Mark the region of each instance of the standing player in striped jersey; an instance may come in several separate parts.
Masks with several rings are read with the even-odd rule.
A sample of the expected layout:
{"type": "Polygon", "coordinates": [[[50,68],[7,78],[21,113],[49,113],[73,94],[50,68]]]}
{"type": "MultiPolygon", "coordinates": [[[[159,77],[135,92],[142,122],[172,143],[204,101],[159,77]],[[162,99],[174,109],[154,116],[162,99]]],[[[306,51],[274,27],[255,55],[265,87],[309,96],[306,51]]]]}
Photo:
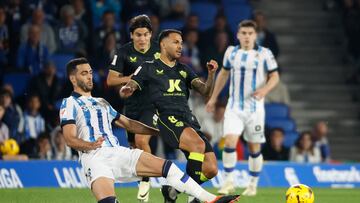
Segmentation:
{"type": "Polygon", "coordinates": [[[158,135],[159,131],[134,120],[129,119],[115,111],[105,99],[92,97],[91,92],[93,85],[93,81],[92,70],[88,62],[85,58],[78,58],[70,61],[67,65],[67,74],[73,86],[74,90],[70,97],[63,99],[60,111],[60,118],[64,136],[67,145],[75,149],[79,152],[79,158],[85,174],[89,186],[98,203],[117,203],[114,187],[114,182],[126,182],[139,180],[143,177],[164,177],[168,183],[180,192],[184,192],[197,198],[206,203],[233,203],[237,201],[239,195],[221,196],[216,196],[206,191],[200,186],[196,182],[169,160],[164,160],[151,154],[138,149],[131,149],[119,146],[117,139],[113,134],[111,126],[112,122],[134,133],[158,135]]]}
{"type": "Polygon", "coordinates": [[[277,71],[277,64],[272,53],[269,49],[256,45],[257,30],[257,26],[255,22],[250,20],[244,20],[239,25],[237,36],[241,45],[235,46],[229,46],[225,53],[223,61],[223,67],[220,72],[216,81],[213,94],[208,102],[206,107],[208,111],[213,111],[218,96],[230,75],[230,84],[229,97],[224,117],[224,125],[225,147],[223,154],[223,162],[225,170],[226,179],[223,185],[218,192],[221,194],[228,194],[235,191],[233,173],[237,160],[235,148],[238,141],[239,136],[244,133],[244,138],[248,143],[250,154],[248,162],[250,175],[250,183],[242,195],[252,196],[256,195],[259,176],[263,165],[263,158],[261,152],[261,144],[265,142],[264,129],[265,116],[264,101],[264,97],[275,87],[279,80],[279,75],[277,71]]]}
{"type": "MultiPolygon", "coordinates": [[[[129,28],[132,41],[121,47],[118,51],[110,65],[109,73],[107,79],[107,84],[110,86],[120,86],[126,84],[130,79],[135,70],[144,62],[153,60],[159,56],[159,48],[157,42],[151,41],[152,31],[152,26],[149,17],[145,15],[139,15],[131,19],[130,22],[129,28]]],[[[137,120],[150,126],[156,127],[156,123],[153,119],[155,112],[154,106],[148,102],[149,101],[143,98],[148,98],[147,93],[149,91],[141,91],[143,92],[138,92],[131,97],[125,100],[124,114],[131,119],[137,120]]],[[[143,150],[147,152],[151,153],[151,149],[149,143],[151,136],[146,136],[129,132],[127,132],[129,142],[132,146],[143,150]]],[[[139,184],[138,199],[144,202],[148,202],[149,198],[150,183],[148,178],[144,178],[139,184]]]]}

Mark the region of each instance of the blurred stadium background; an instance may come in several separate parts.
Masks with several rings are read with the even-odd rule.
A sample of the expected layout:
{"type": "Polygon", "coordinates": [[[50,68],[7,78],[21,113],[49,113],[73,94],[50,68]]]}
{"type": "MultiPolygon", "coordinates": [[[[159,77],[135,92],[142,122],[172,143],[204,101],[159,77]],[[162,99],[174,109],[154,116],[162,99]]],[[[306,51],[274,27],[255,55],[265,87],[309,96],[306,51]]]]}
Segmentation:
{"type": "MultiPolygon", "coordinates": [[[[281,83],[268,97],[266,108],[266,121],[268,144],[264,145],[265,168],[260,183],[261,191],[256,199],[245,199],[244,202],[265,202],[264,197],[269,197],[271,202],[283,201],[284,189],[268,189],[272,187],[286,187],[295,182],[303,182],[312,187],[332,187],[360,188],[360,110],[360,0],[102,0],[0,0],[0,143],[5,143],[7,139],[15,139],[21,152],[12,154],[1,150],[0,163],[0,202],[28,202],[16,196],[31,194],[2,188],[37,187],[83,187],[76,159],[77,154],[65,146],[59,126],[58,111],[62,99],[71,93],[71,85],[65,80],[65,62],[75,57],[84,56],[89,59],[94,70],[95,89],[93,95],[104,97],[120,112],[123,105],[115,90],[106,86],[108,64],[120,46],[130,40],[127,27],[129,18],[139,14],[150,15],[154,29],[153,36],[155,40],[160,30],[167,28],[175,28],[183,31],[184,51],[181,61],[189,65],[202,77],[206,77],[205,62],[213,57],[221,65],[223,55],[228,45],[237,43],[236,36],[237,23],[245,19],[254,19],[260,26],[258,43],[272,50],[279,64],[281,73],[281,83]],[[320,150],[321,156],[311,163],[299,162],[290,155],[291,148],[297,148],[307,151],[320,150]],[[311,136],[309,147],[295,144],[303,133],[311,136]]],[[[225,89],[220,98],[214,116],[205,112],[203,100],[194,93],[189,101],[205,132],[210,137],[220,161],[223,144],[221,136],[223,114],[227,93],[225,89]]],[[[348,202],[360,202],[359,189],[341,190],[333,193],[326,189],[321,189],[319,202],[343,201],[348,202]]],[[[183,162],[184,158],[180,153],[169,148],[160,140],[152,138],[152,148],[159,156],[183,162]]],[[[246,165],[242,161],[247,160],[246,142],[239,140],[237,151],[239,159],[239,179],[244,181],[239,186],[246,183],[246,165]]],[[[128,146],[123,129],[116,128],[114,132],[124,146],[128,146]]],[[[219,176],[214,183],[209,183],[207,187],[217,187],[216,182],[222,180],[219,176]]],[[[36,202],[52,202],[45,196],[36,202]]],[[[73,202],[90,201],[88,197],[73,202]]],[[[84,192],[84,196],[91,196],[90,192],[84,192]]],[[[133,201],[119,197],[125,202],[133,201]]],[[[48,189],[45,193],[55,191],[48,189]]],[[[119,192],[120,196],[128,194],[119,192]]],[[[152,180],[155,185],[158,180],[152,180]]]]}

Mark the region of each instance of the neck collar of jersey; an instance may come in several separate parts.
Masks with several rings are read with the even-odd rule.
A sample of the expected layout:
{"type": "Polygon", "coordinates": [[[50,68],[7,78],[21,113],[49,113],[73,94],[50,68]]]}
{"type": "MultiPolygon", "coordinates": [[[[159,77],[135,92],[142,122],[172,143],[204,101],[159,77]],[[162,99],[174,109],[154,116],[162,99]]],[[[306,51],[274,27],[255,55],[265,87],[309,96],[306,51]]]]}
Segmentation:
{"type": "MultiPolygon", "coordinates": [[[[259,48],[259,46],[256,42],[255,44],[252,50],[253,50],[257,51],[259,48]]],[[[239,48],[241,49],[241,44],[239,44],[239,48]]]]}
{"type": "Polygon", "coordinates": [[[82,95],[74,91],[71,93],[71,97],[72,95],[73,97],[78,98],[82,96],[82,95]]]}
{"type": "Polygon", "coordinates": [[[160,58],[159,59],[161,62],[162,63],[171,68],[175,67],[177,65],[177,61],[174,62],[176,63],[172,66],[171,66],[165,62],[160,58]]]}

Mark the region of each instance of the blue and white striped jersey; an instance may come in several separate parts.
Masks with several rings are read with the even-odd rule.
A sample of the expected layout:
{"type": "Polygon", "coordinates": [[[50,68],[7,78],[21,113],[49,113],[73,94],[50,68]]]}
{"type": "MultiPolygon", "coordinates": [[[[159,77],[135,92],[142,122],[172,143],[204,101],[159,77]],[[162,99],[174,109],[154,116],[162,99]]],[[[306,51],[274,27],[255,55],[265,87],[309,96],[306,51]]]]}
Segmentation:
{"type": "Polygon", "coordinates": [[[86,141],[93,142],[98,138],[102,136],[105,140],[102,145],[104,147],[110,147],[119,146],[119,142],[113,133],[111,124],[114,119],[118,119],[120,115],[117,111],[113,109],[111,105],[103,98],[97,98],[90,96],[83,96],[75,92],[73,92],[71,96],[63,99],[62,104],[60,110],[60,118],[61,126],[68,124],[76,124],[77,134],[78,137],[86,141]]]}
{"type": "Polygon", "coordinates": [[[226,51],[223,60],[223,66],[225,69],[230,71],[230,84],[228,104],[228,108],[234,109],[236,108],[242,111],[251,112],[255,112],[260,110],[264,110],[264,99],[256,100],[252,95],[256,89],[264,85],[267,80],[267,74],[277,70],[277,63],[271,51],[267,48],[256,45],[254,49],[246,51],[240,48],[240,46],[229,46],[226,51]]]}

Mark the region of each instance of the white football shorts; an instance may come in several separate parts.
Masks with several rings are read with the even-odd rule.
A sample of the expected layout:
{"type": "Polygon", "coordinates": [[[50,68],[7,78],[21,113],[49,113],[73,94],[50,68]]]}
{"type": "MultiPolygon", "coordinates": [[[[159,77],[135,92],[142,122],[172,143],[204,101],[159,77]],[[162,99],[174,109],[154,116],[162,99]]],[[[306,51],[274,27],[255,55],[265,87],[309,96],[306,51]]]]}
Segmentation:
{"type": "Polygon", "coordinates": [[[241,111],[237,109],[232,109],[227,107],[225,111],[224,118],[224,132],[223,136],[230,134],[241,136],[243,134],[244,138],[247,142],[254,143],[265,143],[266,139],[264,134],[265,110],[259,110],[255,112],[251,113],[252,112],[241,111]]]}
{"type": "Polygon", "coordinates": [[[97,178],[104,177],[112,179],[116,182],[120,183],[125,182],[132,182],[141,180],[142,177],[138,177],[136,173],[136,165],[140,156],[143,151],[138,149],[131,149],[124,147],[119,146],[115,147],[102,147],[96,150],[94,150],[88,153],[82,153],[80,157],[81,162],[88,185],[90,189],[92,184],[97,178]]]}

